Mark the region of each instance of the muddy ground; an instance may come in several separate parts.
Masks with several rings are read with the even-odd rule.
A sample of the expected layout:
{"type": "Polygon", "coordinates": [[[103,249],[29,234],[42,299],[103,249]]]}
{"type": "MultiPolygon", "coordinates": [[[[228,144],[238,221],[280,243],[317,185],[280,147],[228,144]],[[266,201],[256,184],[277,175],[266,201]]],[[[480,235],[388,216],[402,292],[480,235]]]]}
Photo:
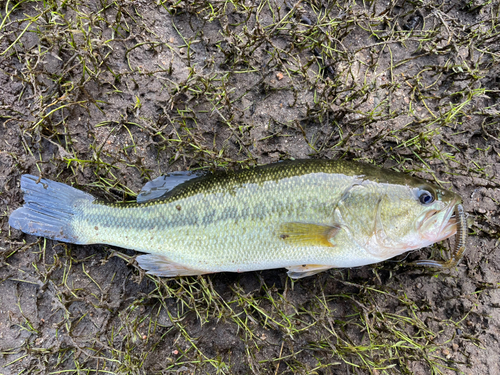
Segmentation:
{"type": "Polygon", "coordinates": [[[178,374],[500,374],[499,214],[500,186],[499,62],[500,54],[499,2],[495,1],[302,1],[296,4],[270,1],[86,1],[11,1],[1,5],[0,52],[0,373],[178,374]],[[131,200],[148,180],[170,171],[236,169],[294,158],[321,158],[359,160],[422,177],[460,193],[469,219],[468,251],[458,268],[443,273],[411,267],[408,261],[425,258],[442,259],[453,242],[447,242],[380,264],[353,269],[335,270],[292,282],[283,270],[164,279],[144,275],[134,261],[135,252],[107,246],[76,246],[29,236],[8,227],[8,215],[23,203],[18,180],[24,172],[64,182],[107,200],[131,200]]]}

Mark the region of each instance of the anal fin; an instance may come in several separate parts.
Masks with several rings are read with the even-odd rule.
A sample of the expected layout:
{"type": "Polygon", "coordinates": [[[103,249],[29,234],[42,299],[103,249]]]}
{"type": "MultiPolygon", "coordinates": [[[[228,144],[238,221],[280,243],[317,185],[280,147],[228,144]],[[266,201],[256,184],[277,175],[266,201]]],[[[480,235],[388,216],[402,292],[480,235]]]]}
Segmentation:
{"type": "Polygon", "coordinates": [[[147,254],[145,255],[139,255],[136,259],[140,267],[147,271],[148,274],[164,277],[186,276],[190,276],[201,275],[211,273],[203,270],[199,270],[193,269],[187,267],[171,261],[166,257],[161,255],[155,254],[147,254]]]}
{"type": "Polygon", "coordinates": [[[307,264],[306,265],[302,265],[286,267],[288,270],[288,276],[293,279],[297,279],[314,275],[318,273],[322,272],[334,267],[330,265],[307,264]]]}
{"type": "Polygon", "coordinates": [[[315,224],[309,223],[292,222],[283,224],[279,229],[279,237],[284,241],[290,244],[301,246],[308,246],[331,247],[336,246],[331,240],[338,232],[341,226],[315,224]]]}

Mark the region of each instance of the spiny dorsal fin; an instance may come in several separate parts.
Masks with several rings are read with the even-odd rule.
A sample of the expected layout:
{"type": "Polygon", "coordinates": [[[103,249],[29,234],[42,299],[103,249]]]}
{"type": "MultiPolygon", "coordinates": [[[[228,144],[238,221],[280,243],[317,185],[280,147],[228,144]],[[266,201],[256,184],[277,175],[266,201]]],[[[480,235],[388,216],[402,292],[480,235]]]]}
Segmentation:
{"type": "Polygon", "coordinates": [[[173,189],[193,179],[203,177],[209,174],[209,172],[199,171],[181,171],[179,172],[174,172],[160,176],[150,181],[143,186],[137,198],[137,203],[143,203],[148,201],[166,198],[171,193],[173,189]]]}
{"type": "Polygon", "coordinates": [[[279,230],[279,237],[287,243],[300,246],[311,246],[332,247],[336,245],[330,240],[337,234],[340,229],[340,226],[334,225],[323,225],[307,223],[293,222],[291,223],[286,223],[281,226],[279,230]]]}

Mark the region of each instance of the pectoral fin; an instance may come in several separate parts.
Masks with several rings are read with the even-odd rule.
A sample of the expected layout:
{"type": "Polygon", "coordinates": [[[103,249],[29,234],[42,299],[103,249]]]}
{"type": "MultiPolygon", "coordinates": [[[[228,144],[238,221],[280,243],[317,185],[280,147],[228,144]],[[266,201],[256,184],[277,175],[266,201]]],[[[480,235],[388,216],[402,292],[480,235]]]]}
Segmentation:
{"type": "Polygon", "coordinates": [[[287,223],[282,225],[279,230],[279,238],[280,238],[287,243],[300,246],[310,246],[331,247],[335,246],[332,240],[340,229],[340,226],[318,225],[319,224],[302,223],[294,222],[292,223],[287,223]]]}
{"type": "Polygon", "coordinates": [[[187,276],[201,275],[211,273],[203,270],[198,270],[189,268],[179,264],[172,262],[166,257],[161,255],[155,254],[149,254],[145,255],[139,255],[136,259],[140,267],[147,271],[148,274],[164,277],[187,276]]]}
{"type": "Polygon", "coordinates": [[[288,276],[293,279],[297,279],[310,276],[334,267],[330,266],[324,265],[309,264],[306,265],[293,266],[287,267],[288,271],[288,276]]]}

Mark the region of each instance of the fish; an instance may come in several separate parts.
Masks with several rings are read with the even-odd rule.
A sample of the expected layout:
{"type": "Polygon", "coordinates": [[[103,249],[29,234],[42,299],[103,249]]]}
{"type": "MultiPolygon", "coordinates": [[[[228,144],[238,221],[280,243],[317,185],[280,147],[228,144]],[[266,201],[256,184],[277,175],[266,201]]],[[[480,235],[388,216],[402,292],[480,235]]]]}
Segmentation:
{"type": "Polygon", "coordinates": [[[333,268],[357,267],[381,262],[407,252],[423,248],[456,235],[455,243],[448,261],[424,259],[413,263],[418,266],[448,269],[457,266],[466,251],[467,224],[461,198],[458,194],[410,175],[358,162],[348,161],[307,159],[281,162],[237,171],[208,173],[198,172],[176,172],[161,176],[147,183],[132,203],[101,201],[90,194],[65,184],[30,175],[21,175],[21,189],[24,193],[24,205],[12,212],[9,218],[10,226],[27,234],[78,245],[105,244],[146,253],[136,257],[138,265],[149,274],[162,277],[191,276],[222,272],[242,272],[286,268],[290,277],[296,279],[312,275],[333,268]]]}

